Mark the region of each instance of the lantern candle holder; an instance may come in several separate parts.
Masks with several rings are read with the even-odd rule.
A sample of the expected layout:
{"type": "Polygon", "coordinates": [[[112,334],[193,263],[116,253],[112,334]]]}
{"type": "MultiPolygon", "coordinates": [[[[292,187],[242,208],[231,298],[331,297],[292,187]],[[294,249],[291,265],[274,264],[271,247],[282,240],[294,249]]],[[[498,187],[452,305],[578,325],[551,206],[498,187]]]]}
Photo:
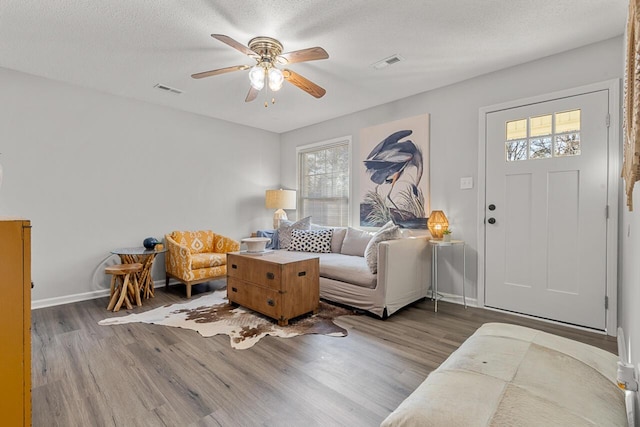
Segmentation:
{"type": "Polygon", "coordinates": [[[427,223],[428,228],[431,234],[434,239],[442,239],[444,231],[448,229],[449,223],[446,216],[443,211],[439,210],[433,210],[429,216],[427,223]]]}

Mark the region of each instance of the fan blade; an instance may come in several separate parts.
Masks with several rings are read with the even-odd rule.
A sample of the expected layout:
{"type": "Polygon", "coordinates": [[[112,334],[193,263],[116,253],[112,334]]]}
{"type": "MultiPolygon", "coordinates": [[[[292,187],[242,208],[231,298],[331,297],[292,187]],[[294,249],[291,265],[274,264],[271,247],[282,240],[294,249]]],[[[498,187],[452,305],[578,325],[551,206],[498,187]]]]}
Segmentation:
{"type": "Polygon", "coordinates": [[[303,49],[282,54],[277,57],[278,62],[285,64],[290,63],[296,63],[317,60],[325,59],[330,58],[328,54],[323,48],[319,47],[313,47],[311,48],[303,49]]]}
{"type": "Polygon", "coordinates": [[[317,98],[320,98],[324,96],[327,91],[321,87],[298,74],[285,68],[283,71],[283,75],[286,80],[296,86],[313,96],[317,98]]]}
{"type": "Polygon", "coordinates": [[[218,75],[235,71],[239,71],[244,70],[251,68],[250,66],[244,65],[239,65],[237,66],[227,67],[225,68],[207,71],[194,74],[191,75],[192,78],[197,79],[218,75]]]}
{"type": "Polygon", "coordinates": [[[250,89],[245,100],[245,102],[250,102],[256,99],[259,93],[259,90],[257,90],[252,86],[250,86],[250,89]]]}
{"type": "Polygon", "coordinates": [[[251,57],[258,57],[258,55],[246,46],[242,44],[228,36],[219,34],[211,34],[211,38],[212,37],[245,54],[251,57]]]}

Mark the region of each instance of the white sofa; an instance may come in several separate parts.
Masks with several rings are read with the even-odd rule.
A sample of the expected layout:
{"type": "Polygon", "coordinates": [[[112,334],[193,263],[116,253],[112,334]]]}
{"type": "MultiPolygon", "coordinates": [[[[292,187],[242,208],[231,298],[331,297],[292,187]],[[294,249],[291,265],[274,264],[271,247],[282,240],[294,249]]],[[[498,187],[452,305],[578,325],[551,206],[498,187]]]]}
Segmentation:
{"type": "MultiPolygon", "coordinates": [[[[368,266],[364,256],[346,254],[342,252],[346,250],[342,242],[350,239],[347,230],[336,228],[333,235],[331,253],[318,253],[320,268],[320,298],[368,311],[384,319],[403,307],[427,296],[431,278],[431,264],[430,247],[428,243],[429,234],[417,237],[403,237],[399,239],[383,241],[378,244],[377,273],[373,275],[368,266]]],[[[352,249],[348,253],[360,252],[352,249]]]]}
{"type": "Polygon", "coordinates": [[[364,257],[338,254],[318,254],[320,258],[320,298],[362,309],[385,318],[407,305],[425,297],[430,286],[430,269],[431,257],[428,252],[429,248],[427,237],[410,237],[382,242],[378,245],[378,274],[372,274],[367,267],[364,257]],[[356,284],[354,279],[336,278],[335,272],[343,269],[348,275],[361,277],[371,281],[373,288],[356,284]]]}
{"type": "Polygon", "coordinates": [[[572,340],[525,327],[495,323],[489,323],[482,326],[467,340],[382,422],[381,427],[482,426],[627,426],[625,395],[616,385],[617,356],[601,349],[572,340]]]}

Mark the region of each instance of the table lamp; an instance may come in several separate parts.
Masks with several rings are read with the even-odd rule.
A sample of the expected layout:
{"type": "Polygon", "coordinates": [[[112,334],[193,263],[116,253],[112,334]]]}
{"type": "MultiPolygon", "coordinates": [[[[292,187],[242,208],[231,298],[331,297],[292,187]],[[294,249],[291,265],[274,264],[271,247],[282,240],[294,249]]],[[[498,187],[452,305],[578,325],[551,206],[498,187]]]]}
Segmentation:
{"type": "Polygon", "coordinates": [[[429,216],[427,223],[428,228],[431,234],[434,239],[442,239],[444,230],[448,229],[449,224],[447,219],[443,211],[439,210],[433,210],[429,216]]]}
{"type": "Polygon", "coordinates": [[[280,190],[266,190],[265,203],[266,208],[271,209],[277,209],[274,214],[273,221],[273,228],[277,229],[281,220],[285,220],[288,219],[284,209],[296,209],[296,191],[279,189],[280,190]]]}

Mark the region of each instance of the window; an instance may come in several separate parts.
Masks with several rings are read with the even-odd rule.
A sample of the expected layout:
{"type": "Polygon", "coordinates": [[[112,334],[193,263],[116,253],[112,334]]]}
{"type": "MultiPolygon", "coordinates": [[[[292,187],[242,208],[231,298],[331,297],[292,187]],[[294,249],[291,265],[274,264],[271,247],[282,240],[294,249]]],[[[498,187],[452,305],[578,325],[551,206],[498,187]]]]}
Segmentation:
{"type": "Polygon", "coordinates": [[[351,137],[344,137],[329,141],[298,147],[298,180],[299,184],[298,201],[299,217],[312,216],[312,223],[329,226],[347,226],[349,219],[349,176],[351,137]]]}
{"type": "Polygon", "coordinates": [[[515,161],[580,155],[580,129],[581,109],[574,110],[515,120],[506,123],[506,142],[505,151],[506,161],[515,161]]]}

